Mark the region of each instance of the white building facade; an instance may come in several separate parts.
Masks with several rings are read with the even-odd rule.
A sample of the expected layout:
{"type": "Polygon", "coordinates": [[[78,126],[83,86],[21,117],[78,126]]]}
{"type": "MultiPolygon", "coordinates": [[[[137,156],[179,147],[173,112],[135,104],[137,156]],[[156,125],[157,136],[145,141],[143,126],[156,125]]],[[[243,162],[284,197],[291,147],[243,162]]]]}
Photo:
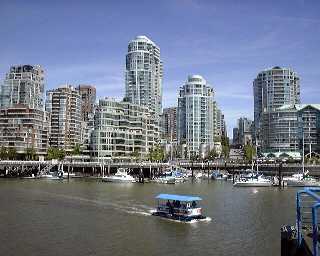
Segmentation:
{"type": "Polygon", "coordinates": [[[160,48],[146,36],[137,36],[136,38],[129,42],[128,48],[128,52],[126,56],[126,68],[125,75],[126,91],[125,96],[129,102],[148,107],[155,115],[160,125],[160,117],[162,110],[162,78],[163,72],[162,63],[160,57],[160,48]]]}
{"type": "Polygon", "coordinates": [[[186,144],[187,156],[189,157],[193,154],[198,155],[205,148],[208,150],[214,146],[214,103],[214,91],[202,76],[198,75],[193,75],[188,77],[186,83],[181,87],[178,100],[177,129],[178,144],[181,145],[186,144]]]}
{"type": "Polygon", "coordinates": [[[91,146],[93,156],[99,159],[133,159],[134,156],[145,160],[150,149],[156,145],[160,140],[160,133],[159,128],[155,123],[153,113],[151,113],[147,107],[142,106],[128,102],[123,101],[119,102],[110,98],[100,99],[95,112],[94,129],[92,133],[91,146]]]}

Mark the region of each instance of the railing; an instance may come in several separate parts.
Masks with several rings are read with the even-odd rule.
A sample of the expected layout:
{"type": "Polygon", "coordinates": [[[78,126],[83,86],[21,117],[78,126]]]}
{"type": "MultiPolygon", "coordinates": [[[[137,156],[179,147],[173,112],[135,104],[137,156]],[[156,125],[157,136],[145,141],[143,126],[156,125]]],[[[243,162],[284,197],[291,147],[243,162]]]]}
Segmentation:
{"type": "Polygon", "coordinates": [[[303,239],[308,244],[309,237],[311,236],[312,240],[312,256],[319,256],[319,243],[318,239],[319,233],[319,221],[318,210],[320,206],[320,188],[315,188],[309,187],[311,188],[306,188],[297,192],[296,203],[296,215],[298,234],[298,245],[301,246],[303,239]]]}

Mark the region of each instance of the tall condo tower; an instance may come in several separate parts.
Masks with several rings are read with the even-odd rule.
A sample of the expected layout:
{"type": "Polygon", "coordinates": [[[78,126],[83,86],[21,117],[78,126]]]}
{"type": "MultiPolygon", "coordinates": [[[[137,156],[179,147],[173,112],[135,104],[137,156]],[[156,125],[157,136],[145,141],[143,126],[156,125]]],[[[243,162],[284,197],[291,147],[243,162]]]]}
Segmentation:
{"type": "Polygon", "coordinates": [[[189,156],[193,154],[199,154],[203,146],[212,148],[214,141],[214,127],[213,123],[214,113],[213,115],[214,107],[214,91],[202,76],[198,75],[193,75],[188,77],[188,79],[184,85],[180,89],[178,101],[178,122],[177,126],[178,142],[180,145],[184,144],[186,145],[189,156]]]}
{"type": "Polygon", "coordinates": [[[29,108],[43,110],[44,86],[44,72],[42,68],[38,65],[19,65],[17,66],[12,66],[7,74],[3,85],[1,85],[0,96],[1,94],[0,103],[0,108],[6,108],[13,107],[16,105],[23,105],[29,108]]]}
{"type": "Polygon", "coordinates": [[[58,88],[51,90],[47,91],[46,106],[46,111],[50,112],[51,116],[50,146],[53,147],[62,148],[68,151],[72,151],[76,144],[81,144],[81,123],[82,101],[80,93],[77,89],[70,85],[63,85],[58,88]]]}
{"type": "Polygon", "coordinates": [[[154,112],[157,121],[160,122],[159,118],[162,110],[162,71],[163,73],[162,63],[160,57],[160,48],[146,36],[137,36],[136,38],[129,42],[128,48],[128,52],[126,56],[126,70],[125,74],[126,90],[125,96],[129,102],[140,105],[147,106],[150,111],[154,112]]]}
{"type": "Polygon", "coordinates": [[[262,125],[262,115],[263,113],[272,111],[284,105],[292,105],[300,103],[300,80],[296,72],[289,68],[282,68],[277,66],[270,69],[265,70],[259,73],[257,77],[253,82],[254,104],[254,122],[256,137],[262,125]]]}

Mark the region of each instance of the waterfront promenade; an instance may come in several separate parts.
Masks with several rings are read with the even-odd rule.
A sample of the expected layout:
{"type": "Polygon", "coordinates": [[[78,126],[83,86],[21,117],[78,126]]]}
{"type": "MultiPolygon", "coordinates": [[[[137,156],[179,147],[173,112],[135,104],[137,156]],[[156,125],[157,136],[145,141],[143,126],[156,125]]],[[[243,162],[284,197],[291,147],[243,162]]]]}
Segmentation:
{"type": "MultiPolygon", "coordinates": [[[[0,174],[5,175],[10,174],[13,176],[22,176],[31,173],[44,173],[53,170],[62,170],[65,172],[74,172],[88,176],[89,175],[96,176],[94,175],[110,174],[115,172],[117,168],[127,168],[136,173],[143,172],[147,177],[164,171],[169,168],[173,167],[178,168],[182,171],[193,170],[196,172],[201,171],[205,172],[217,169],[227,171],[231,173],[244,171],[252,168],[251,164],[247,163],[241,163],[219,160],[212,162],[193,162],[189,161],[171,162],[122,162],[72,161],[0,161],[0,174]]],[[[280,171],[284,175],[289,175],[302,169],[301,163],[263,163],[258,166],[260,172],[269,175],[278,175],[280,171]]],[[[304,169],[309,170],[311,175],[320,176],[320,165],[310,165],[306,164],[304,169]]],[[[253,169],[257,169],[255,165],[253,169]]]]}

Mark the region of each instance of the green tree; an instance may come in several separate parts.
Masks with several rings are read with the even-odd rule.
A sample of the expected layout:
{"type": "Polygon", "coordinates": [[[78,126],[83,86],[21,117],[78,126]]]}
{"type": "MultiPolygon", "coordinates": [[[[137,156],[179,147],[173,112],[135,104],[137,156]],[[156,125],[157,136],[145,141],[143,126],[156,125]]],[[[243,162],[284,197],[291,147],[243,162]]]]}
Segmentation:
{"type": "Polygon", "coordinates": [[[200,158],[200,156],[198,154],[194,153],[193,152],[190,156],[190,158],[191,162],[195,162],[199,160],[200,158]]]}
{"type": "Polygon", "coordinates": [[[62,149],[60,149],[51,147],[49,148],[48,149],[47,154],[47,158],[48,160],[57,159],[61,160],[64,159],[64,158],[66,154],[64,150],[62,149]]]}
{"type": "Polygon", "coordinates": [[[59,160],[63,160],[66,154],[65,150],[63,149],[58,149],[58,154],[57,155],[59,160]]]}
{"type": "Polygon", "coordinates": [[[226,158],[230,157],[229,156],[230,151],[229,138],[225,136],[221,137],[222,153],[222,155],[226,158]]]}
{"type": "Polygon", "coordinates": [[[81,153],[82,153],[80,144],[76,144],[73,148],[72,155],[81,155],[81,153]]]}
{"type": "Polygon", "coordinates": [[[244,151],[244,157],[246,161],[251,162],[253,158],[256,154],[256,150],[254,146],[250,144],[246,144],[248,145],[245,145],[243,149],[244,151]]]}
{"type": "Polygon", "coordinates": [[[140,151],[137,149],[136,149],[129,155],[135,160],[139,159],[141,155],[140,156],[140,151]]]}
{"type": "Polygon", "coordinates": [[[213,150],[210,150],[207,156],[207,158],[210,162],[211,161],[215,160],[216,157],[218,157],[218,153],[214,150],[216,149],[211,149],[213,150]]]}
{"type": "Polygon", "coordinates": [[[25,153],[27,161],[28,160],[35,160],[36,152],[36,151],[33,147],[31,148],[27,148],[25,153]]]}
{"type": "Polygon", "coordinates": [[[9,160],[15,160],[17,156],[17,153],[16,148],[9,148],[8,151],[7,155],[8,155],[9,160]]]}
{"type": "Polygon", "coordinates": [[[155,146],[157,147],[152,147],[149,152],[148,157],[149,160],[152,161],[163,161],[165,156],[163,148],[159,145],[155,146]]]}
{"type": "Polygon", "coordinates": [[[0,159],[3,160],[7,159],[8,155],[8,152],[6,148],[2,146],[0,150],[0,159]]]}

